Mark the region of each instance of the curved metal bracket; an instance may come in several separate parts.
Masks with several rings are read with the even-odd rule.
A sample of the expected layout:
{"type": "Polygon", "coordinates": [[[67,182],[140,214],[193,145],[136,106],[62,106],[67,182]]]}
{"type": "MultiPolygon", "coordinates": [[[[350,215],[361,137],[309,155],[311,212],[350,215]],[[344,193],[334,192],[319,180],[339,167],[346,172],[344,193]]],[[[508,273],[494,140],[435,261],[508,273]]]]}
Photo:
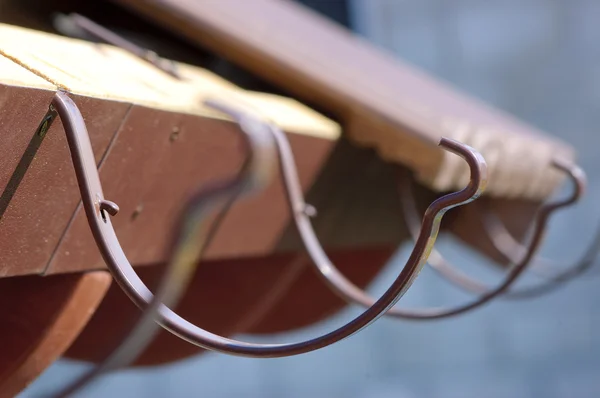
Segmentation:
{"type": "Polygon", "coordinates": [[[231,198],[259,191],[270,181],[276,165],[275,145],[269,130],[253,118],[223,105],[212,105],[236,119],[244,131],[249,154],[236,178],[197,193],[193,201],[196,207],[179,220],[179,227],[172,241],[170,254],[171,264],[165,272],[155,296],[146,288],[127,259],[119,243],[107,213],[115,217],[119,209],[116,204],[105,199],[85,123],[75,103],[64,92],[58,92],[52,102],[62,120],[70,150],[85,211],[93,236],[108,267],[116,281],[135,302],[144,301],[145,312],[127,339],[101,364],[72,383],[55,396],[64,397],[71,395],[105,372],[125,365],[134,359],[150,342],[160,327],[155,321],[157,311],[162,307],[175,305],[184,291],[200,258],[206,237],[206,218],[216,206],[231,198]]]}
{"type": "MultiPolygon", "coordinates": [[[[508,289],[502,294],[502,298],[513,299],[523,299],[538,296],[553,290],[565,282],[583,273],[593,265],[600,249],[600,225],[593,242],[580,260],[572,266],[547,277],[545,281],[537,285],[508,289]]],[[[466,274],[446,260],[439,252],[434,249],[429,258],[428,264],[445,279],[461,289],[474,294],[485,294],[495,289],[466,274]]],[[[404,217],[410,233],[415,239],[419,230],[418,215],[412,191],[410,187],[411,182],[407,175],[399,184],[399,188],[404,217]]],[[[571,197],[565,206],[569,206],[579,201],[585,189],[586,183],[585,173],[578,167],[564,162],[554,165],[560,170],[567,173],[575,188],[571,197]]],[[[504,249],[508,249],[506,245],[506,234],[510,235],[498,219],[494,224],[494,228],[487,230],[495,245],[501,244],[504,249]],[[501,235],[495,233],[500,231],[501,235]]],[[[513,245],[519,246],[518,254],[513,254],[512,263],[508,269],[509,275],[516,267],[520,262],[515,258],[523,258],[529,251],[534,250],[531,246],[523,246],[513,241],[513,245]]],[[[531,263],[523,265],[524,269],[529,269],[535,265],[532,258],[531,263]]],[[[484,229],[490,223],[489,213],[484,220],[484,229]]],[[[547,260],[537,265],[547,265],[547,260]]],[[[552,212],[557,210],[562,207],[555,207],[552,212]]]]}
{"type": "MultiPolygon", "coordinates": [[[[322,248],[306,214],[302,211],[306,206],[301,192],[298,188],[298,177],[289,145],[282,134],[278,134],[277,139],[290,206],[295,213],[295,222],[304,244],[319,274],[332,290],[346,301],[366,307],[373,305],[376,301],[365,292],[350,281],[329,261],[322,248]]],[[[583,171],[575,166],[562,162],[556,161],[555,167],[570,173],[576,183],[576,190],[573,196],[565,200],[543,206],[536,217],[532,241],[527,253],[499,285],[492,289],[487,289],[477,300],[452,308],[430,308],[416,309],[390,308],[386,315],[397,318],[417,320],[430,320],[446,318],[464,313],[484,305],[496,297],[504,293],[521,274],[539,247],[549,219],[553,212],[574,203],[581,194],[585,186],[585,179],[583,171]]],[[[440,145],[449,149],[461,156],[467,161],[471,170],[471,179],[468,187],[459,193],[450,195],[459,195],[469,191],[474,197],[478,196],[485,183],[486,174],[481,172],[483,160],[477,152],[465,145],[443,139],[440,145]]],[[[448,195],[437,200],[426,210],[423,224],[415,241],[417,246],[423,235],[423,228],[427,225],[426,220],[439,201],[445,200],[448,195]]],[[[420,268],[413,273],[412,279],[419,272],[420,268]]]]}
{"type": "MultiPolygon", "coordinates": [[[[104,198],[89,139],[83,119],[72,100],[66,94],[58,92],[53,102],[64,124],[86,214],[95,240],[109,269],[120,286],[135,304],[146,310],[144,319],[153,319],[165,329],[191,343],[203,348],[229,354],[250,357],[281,357],[295,355],[320,349],[350,336],[368,326],[388,311],[402,297],[424,265],[436,239],[442,217],[447,210],[474,200],[481,194],[487,180],[487,170],[485,162],[478,153],[465,145],[443,138],[439,145],[464,157],[471,167],[473,179],[464,190],[443,196],[430,205],[424,217],[421,232],[409,259],[400,274],[379,300],[373,302],[366,311],[342,327],[318,337],[297,343],[283,344],[255,344],[230,339],[211,333],[188,322],[163,304],[175,302],[181,289],[171,289],[175,287],[183,287],[192,275],[201,251],[201,243],[205,227],[205,217],[215,204],[226,197],[247,189],[251,191],[264,184],[265,178],[274,158],[272,140],[277,143],[295,219],[301,229],[306,225],[310,225],[308,220],[309,208],[304,202],[290,148],[284,133],[275,127],[225,105],[211,102],[212,106],[232,115],[246,133],[253,151],[244,176],[250,182],[242,184],[239,179],[218,188],[196,194],[189,203],[181,218],[174,243],[168,272],[155,297],[140,279],[127,259],[119,243],[109,218],[104,214],[110,211],[114,214],[118,207],[104,198]]],[[[308,245],[330,264],[314,235],[309,238],[308,245]]],[[[92,379],[84,377],[83,382],[75,385],[77,389],[92,379]]],[[[73,392],[72,387],[59,396],[66,396],[73,392]]],[[[334,272],[333,266],[328,270],[334,272]]]]}
{"type": "MultiPolygon", "coordinates": [[[[294,221],[313,264],[324,281],[336,294],[346,301],[366,307],[373,305],[376,301],[344,276],[327,257],[304,210],[307,206],[303,197],[293,156],[287,140],[282,132],[276,130],[276,136],[286,189],[290,207],[294,213],[294,221]]],[[[478,197],[484,189],[487,182],[487,170],[485,162],[479,153],[468,146],[455,141],[442,138],[439,146],[462,157],[469,166],[471,174],[470,181],[467,187],[461,191],[444,196],[433,202],[426,211],[415,244],[418,248],[424,235],[424,229],[430,226],[427,221],[436,210],[441,214],[453,207],[467,203],[478,197]],[[448,206],[448,201],[455,202],[448,206]]],[[[433,319],[446,317],[470,310],[492,299],[494,295],[488,297],[482,297],[479,302],[469,304],[460,308],[425,310],[412,310],[396,308],[389,308],[386,315],[400,318],[415,319],[433,319]]],[[[417,268],[412,269],[408,287],[420,271],[423,265],[421,262],[417,268]]],[[[434,240],[439,229],[440,216],[434,228],[436,235],[430,235],[434,240]]],[[[427,257],[434,250],[432,246],[428,248],[427,257]]],[[[497,290],[501,291],[505,287],[501,287],[497,290]]]]}
{"type": "MultiPolygon", "coordinates": [[[[474,178],[467,188],[459,192],[449,194],[435,201],[429,208],[423,220],[422,232],[405,267],[386,293],[363,313],[347,324],[327,334],[302,342],[286,344],[256,344],[243,342],[216,335],[191,324],[163,305],[159,307],[155,320],[166,329],[191,343],[206,349],[235,355],[251,357],[279,357],[295,355],[312,351],[322,348],[350,336],[366,327],[388,311],[404,294],[425,263],[435,240],[443,214],[451,208],[470,202],[480,195],[485,185],[487,173],[485,162],[479,154],[469,148],[450,140],[443,139],[441,145],[466,157],[472,167],[474,178]]],[[[119,252],[114,252],[103,249],[105,258],[118,283],[138,306],[145,309],[152,301],[152,294],[138,277],[119,247],[119,252]]],[[[197,235],[201,226],[197,215],[205,212],[206,203],[202,199],[202,195],[197,195],[190,203],[184,215],[184,228],[180,233],[182,245],[180,250],[184,253],[196,244],[196,240],[188,237],[197,235]]],[[[185,256],[174,256],[171,265],[174,273],[181,275],[189,275],[193,271],[192,262],[186,261],[185,256]]],[[[274,136],[280,151],[280,159],[283,159],[282,143],[287,141],[283,132],[271,125],[260,123],[251,125],[258,128],[269,130],[274,136]]],[[[96,236],[100,248],[106,247],[104,239],[115,239],[112,229],[96,236]]],[[[299,207],[293,205],[295,216],[307,217],[306,204],[299,207]]],[[[255,119],[249,118],[240,121],[245,130],[252,126],[245,126],[246,122],[255,119]]],[[[93,223],[98,223],[98,217],[92,212],[93,223]]],[[[288,157],[292,165],[294,157],[288,157]]],[[[292,152],[287,144],[287,151],[292,152]]]]}

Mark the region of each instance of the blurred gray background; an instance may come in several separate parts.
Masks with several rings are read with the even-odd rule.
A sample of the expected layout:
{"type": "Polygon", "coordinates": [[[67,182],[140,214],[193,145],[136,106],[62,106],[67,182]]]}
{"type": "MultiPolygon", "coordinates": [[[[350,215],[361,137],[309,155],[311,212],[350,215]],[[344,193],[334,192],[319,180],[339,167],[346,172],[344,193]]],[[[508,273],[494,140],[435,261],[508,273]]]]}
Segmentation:
{"type": "MultiPolygon", "coordinates": [[[[293,358],[261,360],[210,354],[159,368],[122,372],[106,377],[80,395],[87,397],[334,397],[397,398],[420,397],[451,398],[488,397],[600,397],[600,294],[600,271],[594,271],[541,299],[516,302],[498,300],[479,311],[445,321],[422,323],[381,320],[362,333],[329,348],[293,358]]],[[[382,48],[480,98],[572,143],[591,181],[588,197],[575,209],[565,211],[555,218],[542,253],[568,264],[584,251],[599,220],[600,158],[596,157],[600,112],[600,0],[350,0],[348,18],[339,15],[341,1],[307,0],[311,5],[346,23],[382,48]]],[[[426,270],[402,302],[403,306],[448,305],[471,299],[426,270]]],[[[465,270],[490,282],[499,281],[501,273],[483,263],[487,261],[447,236],[442,236],[437,247],[465,270]]],[[[87,366],[75,363],[59,362],[21,396],[33,397],[65,382],[87,366]]],[[[307,338],[341,324],[357,311],[349,308],[325,323],[291,334],[273,336],[263,341],[280,342],[307,338]]],[[[372,293],[381,293],[407,257],[405,247],[371,288],[372,293]]],[[[522,284],[538,282],[533,276],[522,284]]]]}

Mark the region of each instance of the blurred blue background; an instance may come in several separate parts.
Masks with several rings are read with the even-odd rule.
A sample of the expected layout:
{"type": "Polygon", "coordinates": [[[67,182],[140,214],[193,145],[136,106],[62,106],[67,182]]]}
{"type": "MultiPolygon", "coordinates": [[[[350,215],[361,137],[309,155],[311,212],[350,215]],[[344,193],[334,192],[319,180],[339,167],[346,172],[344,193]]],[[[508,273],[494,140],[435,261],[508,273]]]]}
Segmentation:
{"type": "MultiPolygon", "coordinates": [[[[318,352],[285,359],[257,360],[209,354],[158,368],[122,372],[106,377],[80,395],[87,397],[306,397],[385,398],[432,397],[439,398],[600,397],[600,312],[596,310],[600,302],[600,269],[594,271],[541,299],[516,302],[499,300],[478,311],[454,319],[426,323],[402,322],[384,319],[354,337],[318,352]]],[[[354,0],[350,1],[306,0],[310,5],[346,24],[379,46],[474,95],[570,142],[578,150],[579,158],[590,179],[589,195],[576,209],[564,211],[554,219],[543,253],[567,264],[584,251],[600,217],[597,201],[600,196],[600,159],[596,153],[600,138],[596,131],[600,123],[600,2],[595,0],[450,0],[354,0]]],[[[452,305],[471,298],[446,283],[426,269],[401,304],[405,306],[452,305]]],[[[481,265],[487,261],[448,236],[442,236],[437,247],[466,271],[492,283],[502,276],[497,270],[481,265]]],[[[37,396],[76,375],[86,365],[63,361],[56,364],[21,396],[37,396]]],[[[343,323],[358,311],[349,308],[326,322],[294,333],[260,338],[239,336],[257,341],[282,342],[308,338],[343,323]]],[[[405,247],[371,287],[372,293],[381,293],[407,257],[405,247]]],[[[536,283],[533,276],[521,283],[536,283]]]]}

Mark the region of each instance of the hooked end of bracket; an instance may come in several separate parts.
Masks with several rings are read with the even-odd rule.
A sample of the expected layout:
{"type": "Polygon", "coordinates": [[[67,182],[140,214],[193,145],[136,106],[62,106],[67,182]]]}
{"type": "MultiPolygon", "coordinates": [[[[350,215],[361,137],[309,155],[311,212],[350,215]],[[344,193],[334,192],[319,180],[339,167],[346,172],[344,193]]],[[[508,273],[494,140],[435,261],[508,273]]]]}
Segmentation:
{"type": "Polygon", "coordinates": [[[568,160],[556,157],[552,161],[552,166],[557,169],[567,174],[569,178],[573,183],[575,188],[571,197],[565,202],[568,204],[573,203],[579,200],[585,193],[587,189],[587,178],[586,174],[581,167],[572,162],[568,160]]]}
{"type": "Polygon", "coordinates": [[[304,208],[302,209],[302,213],[304,213],[307,217],[312,218],[316,217],[317,215],[317,209],[313,206],[309,204],[305,204],[304,208]]]}
{"type": "Polygon", "coordinates": [[[470,171],[470,179],[469,184],[465,191],[470,197],[469,201],[475,199],[481,195],[487,187],[488,175],[487,165],[482,155],[475,149],[463,143],[443,136],[439,141],[438,146],[463,158],[468,164],[470,171]]]}
{"type": "Polygon", "coordinates": [[[99,201],[101,211],[105,211],[112,216],[115,216],[119,211],[120,210],[118,205],[114,202],[103,199],[99,201]]]}

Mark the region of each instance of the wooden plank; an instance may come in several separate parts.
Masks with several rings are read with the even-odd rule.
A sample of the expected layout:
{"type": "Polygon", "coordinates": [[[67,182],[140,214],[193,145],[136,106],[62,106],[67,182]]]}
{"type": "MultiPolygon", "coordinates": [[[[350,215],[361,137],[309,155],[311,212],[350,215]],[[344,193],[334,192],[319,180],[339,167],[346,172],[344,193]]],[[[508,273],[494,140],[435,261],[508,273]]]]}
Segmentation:
{"type": "MultiPolygon", "coordinates": [[[[2,253],[1,276],[11,276],[43,272],[47,265],[80,199],[79,193],[66,140],[60,120],[55,121],[47,133],[27,170],[20,170],[19,162],[30,155],[35,132],[49,106],[53,91],[42,92],[19,88],[4,88],[1,95],[11,96],[11,102],[4,102],[4,107],[1,111],[4,116],[1,134],[5,143],[2,147],[7,153],[3,160],[12,160],[12,165],[7,164],[1,171],[3,195],[8,198],[10,191],[14,191],[0,222],[0,249],[2,253]],[[9,181],[22,172],[23,178],[16,187],[9,181]]],[[[108,103],[95,99],[74,97],[84,116],[89,119],[88,127],[96,159],[100,159],[128,109],[128,105],[121,103],[108,103]]]]}
{"type": "Polygon", "coordinates": [[[492,176],[486,193],[497,196],[525,197],[539,200],[547,197],[563,178],[550,167],[553,156],[572,157],[574,152],[567,145],[500,111],[492,108],[407,65],[305,7],[287,0],[219,1],[172,0],[153,1],[144,0],[112,0],[136,11],[178,33],[189,40],[222,55],[307,101],[335,114],[341,120],[361,127],[346,132],[355,143],[375,148],[384,159],[404,164],[414,170],[420,181],[436,191],[460,189],[468,177],[468,170],[455,161],[454,156],[435,148],[441,135],[460,140],[474,147],[490,158],[489,164],[492,176]],[[536,146],[536,153],[519,150],[536,146]]]}
{"type": "Polygon", "coordinates": [[[76,275],[64,275],[48,277],[30,276],[0,279],[0,321],[3,345],[0,361],[0,397],[14,397],[41,374],[50,365],[62,355],[77,337],[101,302],[112,280],[109,274],[103,271],[76,275]]]}
{"type": "MultiPolygon", "coordinates": [[[[200,100],[211,95],[222,96],[258,110],[287,130],[298,162],[304,188],[308,190],[319,175],[309,198],[320,209],[320,215],[315,221],[318,233],[327,247],[340,247],[397,244],[404,235],[395,187],[393,165],[384,162],[371,151],[354,147],[343,141],[338,144],[323,168],[339,132],[339,126],[293,101],[262,94],[245,92],[203,70],[182,65],[185,82],[179,82],[117,49],[1,25],[0,30],[13,39],[22,39],[29,46],[15,46],[13,41],[0,38],[0,51],[32,72],[53,84],[73,91],[89,123],[93,142],[98,141],[97,160],[105,153],[109,141],[113,144],[101,167],[106,193],[125,210],[114,220],[125,247],[135,264],[150,264],[164,261],[164,247],[171,220],[185,197],[196,184],[233,173],[240,158],[232,144],[235,140],[235,129],[202,106],[200,100]],[[207,159],[196,161],[200,149],[207,159]],[[178,137],[174,142],[169,139],[175,131],[178,137]]],[[[262,196],[236,205],[229,215],[208,254],[209,258],[263,255],[273,250],[294,251],[301,249],[293,234],[280,180],[277,180],[262,196]],[[286,228],[289,232],[281,239],[281,234],[286,228]]],[[[50,262],[45,251],[46,266],[41,269],[50,273],[102,268],[103,264],[93,243],[80,208],[50,262]]],[[[61,199],[60,209],[44,208],[39,212],[60,215],[57,231],[64,230],[77,202],[76,195],[61,199]]],[[[60,182],[75,187],[74,174],[64,174],[68,159],[64,141],[60,150],[53,151],[61,160],[60,182]]],[[[347,125],[349,131],[360,131],[368,127],[360,118],[347,125]]],[[[57,232],[48,247],[56,247],[57,232]]],[[[35,177],[36,190],[45,188],[35,177]]],[[[19,255],[15,255],[9,264],[18,264],[19,255]]],[[[434,197],[430,195],[421,199],[427,203],[434,197]]],[[[28,237],[26,244],[36,241],[28,237]]]]}
{"type": "MultiPolygon", "coordinates": [[[[42,272],[47,265],[54,250],[67,225],[79,199],[79,194],[65,137],[60,120],[55,121],[42,139],[36,132],[47,111],[54,92],[52,85],[4,57],[0,57],[0,71],[3,81],[15,84],[25,79],[29,84],[17,86],[1,83],[0,88],[0,112],[2,119],[0,126],[0,135],[3,141],[1,158],[0,185],[2,192],[1,198],[0,249],[2,256],[0,275],[8,276],[42,272]]],[[[128,105],[121,103],[108,103],[95,99],[75,97],[88,123],[90,136],[97,160],[102,156],[127,111],[128,105]]]]}
{"type": "MultiPolygon", "coordinates": [[[[158,110],[190,114],[226,120],[224,116],[203,105],[204,99],[217,97],[224,100],[233,101],[260,114],[287,131],[312,135],[326,139],[337,139],[341,133],[339,125],[296,101],[268,94],[248,92],[203,69],[183,64],[177,64],[182,80],[175,79],[125,51],[111,46],[95,44],[7,25],[0,23],[0,54],[11,59],[55,86],[77,95],[133,104],[158,110]]],[[[29,86],[29,81],[23,81],[20,85],[29,86]]]]}
{"type": "MultiPolygon", "coordinates": [[[[88,126],[107,196],[121,205],[122,213],[115,218],[115,224],[126,251],[134,264],[151,264],[165,261],[164,252],[172,221],[190,193],[204,183],[233,175],[243,156],[236,146],[240,132],[236,126],[202,105],[202,100],[209,97],[233,101],[262,115],[287,131],[299,162],[300,177],[305,190],[311,185],[339,134],[339,125],[294,101],[267,94],[246,92],[199,68],[180,65],[185,81],[180,82],[165,75],[121,50],[108,46],[101,46],[0,24],[0,31],[8,36],[0,38],[0,53],[31,73],[20,83],[23,87],[40,78],[54,86],[69,90],[82,111],[88,126]],[[29,45],[14,46],[17,39],[29,45]]],[[[14,265],[6,274],[37,272],[55,273],[103,268],[103,264],[80,207],[75,213],[78,201],[75,180],[61,127],[58,121],[48,132],[61,144],[50,151],[54,159],[50,167],[56,167],[61,173],[48,170],[59,180],[51,183],[65,195],[57,195],[40,210],[47,217],[55,217],[50,225],[55,229],[43,257],[33,266],[19,267],[22,258],[18,251],[4,268],[14,265]]],[[[272,251],[290,218],[281,182],[277,180],[259,197],[235,205],[226,218],[208,253],[209,258],[261,255],[272,251]]],[[[48,185],[39,182],[42,177],[34,170],[26,175],[38,190],[48,190],[48,185]]],[[[22,245],[36,245],[36,240],[28,236],[22,245]]],[[[16,205],[31,205],[20,198],[16,205]]],[[[28,234],[29,226],[20,232],[28,234]]]]}
{"type": "MultiPolygon", "coordinates": [[[[0,225],[0,250],[1,254],[0,276],[41,272],[47,262],[63,230],[59,224],[46,222],[54,216],[43,211],[57,203],[50,204],[44,198],[48,193],[46,189],[38,190],[39,186],[30,178],[25,178],[26,168],[31,172],[38,175],[44,171],[44,164],[39,162],[40,154],[33,158],[28,168],[26,159],[18,170],[21,159],[33,156],[37,146],[32,145],[33,150],[26,151],[31,141],[36,141],[36,131],[48,109],[53,91],[30,88],[18,88],[6,85],[0,85],[0,135],[4,143],[0,147],[0,179],[2,210],[0,225]],[[7,186],[12,179],[12,187],[7,186]]],[[[53,147],[60,143],[57,137],[45,139],[47,147],[53,147]]],[[[65,225],[69,218],[67,214],[65,225]]]]}
{"type": "MultiPolygon", "coordinates": [[[[119,204],[121,211],[113,220],[119,238],[131,262],[135,264],[154,264],[166,261],[165,255],[173,223],[189,196],[202,185],[233,176],[237,171],[245,155],[240,149],[241,132],[236,124],[197,116],[165,112],[134,106],[123,125],[100,170],[105,196],[119,204]]],[[[273,251],[283,230],[290,221],[290,215],[281,180],[277,179],[258,196],[235,204],[223,222],[207,253],[207,258],[226,258],[265,255],[273,251]]],[[[104,264],[93,240],[81,206],[58,248],[48,271],[50,273],[102,268],[104,264]]],[[[303,187],[308,190],[335,142],[314,137],[289,133],[294,154],[300,159],[298,166],[303,187]]]]}

